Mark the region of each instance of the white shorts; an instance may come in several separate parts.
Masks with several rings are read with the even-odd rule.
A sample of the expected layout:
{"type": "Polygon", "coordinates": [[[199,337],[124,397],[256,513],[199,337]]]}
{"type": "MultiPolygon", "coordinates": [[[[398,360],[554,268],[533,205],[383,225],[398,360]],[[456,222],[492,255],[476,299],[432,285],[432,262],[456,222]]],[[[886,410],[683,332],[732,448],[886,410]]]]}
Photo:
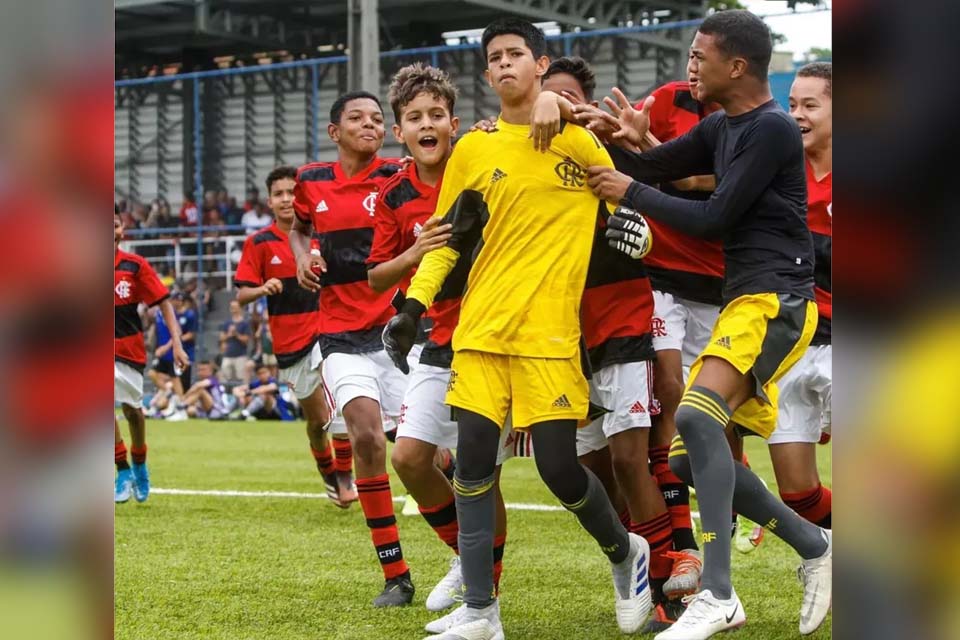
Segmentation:
{"type": "Polygon", "coordinates": [[[317,388],[323,381],[320,368],[323,362],[319,344],[315,343],[311,352],[303,357],[291,366],[279,370],[279,379],[290,386],[296,398],[300,400],[310,397],[317,388]]]}
{"type": "Polygon", "coordinates": [[[638,428],[649,428],[651,424],[651,413],[653,409],[652,392],[653,375],[651,362],[633,362],[611,365],[594,372],[590,383],[591,401],[611,411],[584,427],[577,430],[577,455],[581,456],[593,451],[601,450],[606,447],[608,438],[625,431],[638,428]]]}
{"type": "Polygon", "coordinates": [[[720,307],[676,297],[671,294],[654,290],[653,345],[656,351],[668,350],[672,349],[681,351],[685,379],[692,364],[707,345],[720,312],[720,307]]]}
{"type": "Polygon", "coordinates": [[[831,426],[832,364],[832,352],[831,345],[809,346],[801,358],[777,383],[779,390],[779,409],[776,429],[768,439],[768,444],[775,444],[799,442],[806,443],[819,443],[821,431],[829,431],[831,426]]]}
{"type": "Polygon", "coordinates": [[[143,400],[143,377],[142,373],[133,367],[123,362],[115,361],[115,402],[117,403],[129,405],[136,408],[141,408],[143,400]]]}
{"type": "MultiPolygon", "coordinates": [[[[446,392],[450,377],[450,369],[418,363],[411,371],[408,384],[397,422],[397,438],[412,438],[437,446],[451,449],[456,448],[458,437],[457,422],[451,419],[451,407],[444,402],[446,392]]],[[[507,444],[513,442],[511,421],[508,414],[507,422],[501,431],[500,445],[497,458],[498,466],[513,455],[513,448],[507,444]]]]}
{"type": "MultiPolygon", "coordinates": [[[[389,418],[398,417],[408,382],[408,377],[395,367],[385,351],[381,350],[362,354],[332,353],[323,362],[323,379],[334,400],[337,415],[342,415],[342,408],[353,399],[360,397],[371,398],[379,403],[383,414],[389,418]]],[[[408,356],[408,362],[412,370],[416,366],[422,349],[422,345],[415,345],[408,356]]]]}

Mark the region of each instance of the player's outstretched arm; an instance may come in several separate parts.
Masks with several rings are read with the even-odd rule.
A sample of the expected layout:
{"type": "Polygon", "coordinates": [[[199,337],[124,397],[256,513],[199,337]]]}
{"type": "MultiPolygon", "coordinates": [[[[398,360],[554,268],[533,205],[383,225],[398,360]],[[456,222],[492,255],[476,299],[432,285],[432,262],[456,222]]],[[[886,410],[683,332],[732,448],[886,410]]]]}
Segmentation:
{"type": "Polygon", "coordinates": [[[310,248],[311,224],[302,220],[298,215],[289,234],[289,241],[297,266],[297,278],[300,286],[311,291],[320,291],[320,278],[315,271],[326,272],[327,268],[322,256],[311,252],[310,248]]]}
{"type": "Polygon", "coordinates": [[[283,289],[283,285],[282,281],[276,278],[271,278],[262,285],[257,287],[245,286],[239,286],[236,298],[239,303],[244,306],[262,297],[281,293],[283,289]]]}

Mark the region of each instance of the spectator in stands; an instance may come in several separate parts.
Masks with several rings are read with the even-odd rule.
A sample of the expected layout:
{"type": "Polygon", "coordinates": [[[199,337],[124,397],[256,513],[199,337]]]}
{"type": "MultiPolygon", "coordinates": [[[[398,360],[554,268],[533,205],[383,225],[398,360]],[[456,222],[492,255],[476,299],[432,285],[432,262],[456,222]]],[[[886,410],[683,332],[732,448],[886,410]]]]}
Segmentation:
{"type": "Polygon", "coordinates": [[[231,196],[229,199],[229,206],[227,211],[224,216],[226,224],[233,226],[241,224],[242,217],[244,213],[244,210],[238,206],[236,197],[231,196]]]}
{"type": "Polygon", "coordinates": [[[261,321],[255,333],[256,341],[256,351],[254,359],[263,363],[270,369],[272,375],[276,377],[278,374],[278,362],[273,349],[273,339],[268,322],[261,321]]]}
{"type": "Polygon", "coordinates": [[[247,211],[243,216],[241,222],[246,228],[247,235],[250,235],[262,228],[270,225],[273,221],[272,216],[266,211],[261,203],[256,202],[251,210],[247,211]]]}
{"type": "Polygon", "coordinates": [[[256,186],[251,186],[248,190],[247,194],[247,198],[243,207],[245,212],[253,210],[256,204],[260,203],[259,191],[256,186]]]}
{"type": "Polygon", "coordinates": [[[168,419],[175,420],[182,420],[188,417],[208,417],[212,419],[224,419],[229,411],[226,390],[216,375],[217,371],[216,365],[208,360],[203,360],[197,366],[199,379],[184,395],[185,412],[175,414],[168,419]]]}
{"type": "Polygon", "coordinates": [[[279,407],[279,385],[267,365],[260,363],[256,370],[256,378],[248,385],[237,386],[232,392],[243,407],[241,411],[241,416],[248,421],[259,420],[281,420],[281,413],[279,407]]]}
{"type": "Polygon", "coordinates": [[[181,226],[197,226],[199,219],[199,211],[195,201],[190,193],[185,192],[183,204],[180,209],[179,220],[181,226]]]}
{"type": "Polygon", "coordinates": [[[226,190],[223,189],[217,192],[216,205],[222,219],[226,219],[228,213],[230,208],[229,196],[226,190]]]}
{"type": "MultiPolygon", "coordinates": [[[[198,329],[198,316],[193,298],[182,293],[173,293],[172,297],[174,306],[180,326],[182,344],[191,362],[195,362],[196,342],[196,336],[198,329]]],[[[188,387],[190,380],[190,372],[188,368],[183,379],[184,388],[188,387]]]]}
{"type": "Polygon", "coordinates": [[[241,381],[245,384],[250,384],[250,378],[246,371],[247,356],[252,336],[250,319],[246,315],[238,301],[234,299],[230,301],[230,318],[222,324],[219,337],[221,360],[221,374],[223,379],[228,382],[237,382],[241,381]]]}

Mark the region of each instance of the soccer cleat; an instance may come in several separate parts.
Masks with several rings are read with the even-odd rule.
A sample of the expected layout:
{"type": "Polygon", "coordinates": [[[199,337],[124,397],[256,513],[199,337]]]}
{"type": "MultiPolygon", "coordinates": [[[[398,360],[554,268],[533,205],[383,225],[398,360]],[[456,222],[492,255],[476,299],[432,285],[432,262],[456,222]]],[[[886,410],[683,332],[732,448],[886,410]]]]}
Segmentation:
{"type": "Polygon", "coordinates": [[[334,472],[327,474],[322,474],[327,498],[335,505],[344,509],[344,506],[341,502],[339,492],[339,484],[338,484],[336,472],[334,472]]]}
{"type": "Polygon", "coordinates": [[[358,492],[351,472],[341,471],[336,471],[338,486],[339,502],[334,504],[344,509],[349,508],[352,503],[358,501],[358,492]]]}
{"type": "Polygon", "coordinates": [[[749,520],[738,514],[734,537],[734,547],[741,553],[746,554],[752,552],[760,545],[764,538],[765,530],[761,526],[754,524],[749,520]]]}
{"type": "Polygon", "coordinates": [[[464,621],[464,617],[468,611],[466,604],[463,604],[446,615],[430,622],[425,625],[425,630],[430,633],[435,634],[439,634],[459,625],[464,621]]]}
{"type": "Polygon", "coordinates": [[[137,502],[145,502],[149,496],[150,488],[150,483],[149,474],[145,463],[139,464],[135,463],[132,465],[133,485],[134,496],[137,502]]]}
{"type": "Polygon", "coordinates": [[[803,585],[804,589],[799,628],[800,632],[805,635],[813,633],[823,622],[831,605],[832,597],[832,531],[821,528],[821,533],[826,540],[828,545],[824,554],[818,558],[804,560],[798,570],[798,576],[803,585]]]}
{"type": "Polygon", "coordinates": [[[374,600],[373,605],[378,608],[401,606],[407,605],[411,603],[414,597],[415,589],[410,577],[409,572],[406,573],[386,581],[384,589],[378,597],[374,600]]]}
{"type": "Polygon", "coordinates": [[[618,625],[622,633],[635,633],[643,626],[652,609],[652,597],[648,578],[650,550],[647,542],[643,537],[629,532],[630,550],[627,559],[619,563],[611,565],[615,589],[615,612],[618,625]]]}
{"type": "Polygon", "coordinates": [[[699,584],[702,571],[702,553],[695,549],[688,549],[679,552],[669,551],[663,555],[674,560],[670,576],[663,586],[663,595],[669,599],[675,599],[695,593],[699,588],[699,584]]]}
{"type": "MultiPolygon", "coordinates": [[[[430,636],[423,640],[504,640],[504,633],[499,612],[499,601],[495,600],[492,604],[482,609],[474,609],[464,606],[457,609],[454,613],[461,612],[459,616],[459,622],[445,630],[440,635],[430,636]]],[[[454,615],[450,614],[448,618],[454,615]]]]}
{"type": "Polygon", "coordinates": [[[683,597],[682,602],[688,606],[681,616],[667,629],[657,634],[653,640],[705,640],[717,633],[741,627],[746,621],[744,609],[735,591],[731,593],[731,598],[727,600],[716,599],[709,590],[704,590],[696,594],[683,597]]]}
{"type": "Polygon", "coordinates": [[[430,611],[437,612],[445,610],[456,603],[458,599],[462,599],[461,594],[463,583],[459,556],[454,556],[450,562],[450,569],[444,577],[433,589],[428,596],[426,602],[426,608],[430,611]]]}
{"type": "Polygon", "coordinates": [[[680,599],[667,599],[656,605],[652,616],[644,628],[642,633],[657,633],[668,629],[682,615],[686,608],[680,599]]]}
{"type": "Polygon", "coordinates": [[[133,475],[130,469],[118,470],[115,482],[115,503],[124,503],[129,500],[133,491],[133,475]]]}
{"type": "Polygon", "coordinates": [[[419,515],[419,509],[417,501],[413,497],[413,496],[409,494],[405,496],[401,514],[405,516],[414,516],[419,515]]]}
{"type": "Polygon", "coordinates": [[[185,421],[189,419],[189,416],[186,411],[181,409],[176,412],[167,418],[167,421],[175,421],[173,422],[185,421]]]}

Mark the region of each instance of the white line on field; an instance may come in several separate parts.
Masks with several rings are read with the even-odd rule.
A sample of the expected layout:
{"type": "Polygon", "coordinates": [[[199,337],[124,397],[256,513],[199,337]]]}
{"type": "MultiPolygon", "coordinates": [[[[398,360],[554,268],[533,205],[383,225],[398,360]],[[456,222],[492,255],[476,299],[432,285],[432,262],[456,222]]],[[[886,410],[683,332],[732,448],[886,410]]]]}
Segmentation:
{"type": "MultiPolygon", "coordinates": [[[[328,499],[326,494],[316,493],[283,492],[273,491],[206,490],[166,488],[151,488],[151,493],[166,495],[202,496],[225,497],[266,498],[328,499]]],[[[548,512],[565,511],[562,506],[525,503],[506,503],[506,508],[511,510],[548,512]]],[[[396,504],[405,502],[405,497],[399,496],[392,499],[396,504]]],[[[699,518],[699,512],[691,512],[692,517],[699,518]]]]}

